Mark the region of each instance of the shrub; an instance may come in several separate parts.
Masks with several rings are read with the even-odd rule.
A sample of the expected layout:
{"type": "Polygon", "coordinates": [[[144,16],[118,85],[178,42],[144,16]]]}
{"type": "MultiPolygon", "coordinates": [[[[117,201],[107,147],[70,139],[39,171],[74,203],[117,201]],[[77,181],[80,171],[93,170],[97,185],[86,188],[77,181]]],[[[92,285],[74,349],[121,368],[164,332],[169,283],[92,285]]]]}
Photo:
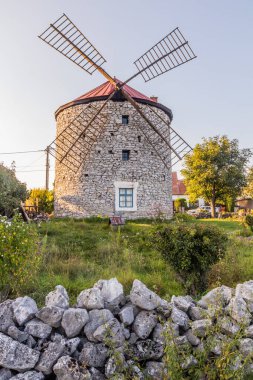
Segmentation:
{"type": "Polygon", "coordinates": [[[54,209],[54,194],[52,190],[48,190],[39,188],[35,188],[30,191],[29,197],[27,201],[28,203],[38,207],[38,211],[41,212],[52,213],[54,209]]]}
{"type": "Polygon", "coordinates": [[[247,214],[245,218],[246,225],[247,224],[250,228],[253,233],[253,215],[249,214],[247,214]]]}
{"type": "Polygon", "coordinates": [[[186,223],[180,223],[178,224],[172,224],[158,229],[155,233],[155,243],[156,247],[162,254],[165,259],[171,265],[178,275],[185,288],[193,294],[196,294],[205,290],[207,285],[207,274],[211,266],[224,256],[226,250],[227,236],[216,227],[197,223],[188,226],[186,223]]]}
{"type": "Polygon", "coordinates": [[[13,215],[15,209],[19,207],[21,202],[25,200],[27,195],[26,185],[22,183],[17,179],[13,170],[7,168],[0,163],[0,214],[10,217],[13,215]]]}
{"type": "Polygon", "coordinates": [[[24,223],[21,219],[19,215],[15,215],[12,221],[9,223],[5,217],[0,217],[0,299],[5,299],[10,292],[18,295],[27,284],[27,283],[31,284],[35,278],[35,276],[41,261],[41,255],[39,251],[38,236],[36,228],[34,225],[24,223]]]}

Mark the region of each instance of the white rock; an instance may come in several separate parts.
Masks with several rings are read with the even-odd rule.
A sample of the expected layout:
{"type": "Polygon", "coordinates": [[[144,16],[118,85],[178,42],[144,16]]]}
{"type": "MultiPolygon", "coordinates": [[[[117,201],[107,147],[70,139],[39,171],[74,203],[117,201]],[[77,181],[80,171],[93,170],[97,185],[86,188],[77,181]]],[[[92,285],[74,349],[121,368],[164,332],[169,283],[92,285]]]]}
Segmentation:
{"type": "Polygon", "coordinates": [[[223,285],[223,286],[215,288],[202,297],[199,303],[202,305],[209,307],[216,307],[220,309],[222,307],[226,306],[230,301],[232,297],[232,289],[228,287],[223,285]]]}
{"type": "Polygon", "coordinates": [[[132,324],[134,320],[134,313],[133,306],[129,304],[128,304],[121,309],[119,313],[119,317],[122,323],[126,326],[128,326],[132,324]]]}
{"type": "Polygon", "coordinates": [[[253,280],[246,282],[242,284],[238,284],[236,287],[235,294],[236,297],[240,297],[244,299],[247,302],[253,302],[253,280]]]}
{"type": "Polygon", "coordinates": [[[100,309],[102,310],[91,310],[89,313],[89,318],[90,318],[89,322],[85,325],[84,330],[84,332],[88,339],[93,342],[97,342],[96,338],[94,338],[93,334],[97,328],[115,317],[113,315],[110,310],[104,309],[100,309]]]}
{"type": "Polygon", "coordinates": [[[74,359],[69,356],[62,356],[53,367],[53,370],[57,377],[57,380],[92,380],[92,378],[89,372],[86,368],[80,368],[78,362],[74,359]]]}
{"type": "Polygon", "coordinates": [[[130,299],[133,304],[145,310],[153,310],[159,306],[161,305],[161,301],[162,301],[160,297],[152,291],[147,288],[142,282],[138,280],[134,280],[132,288],[130,294],[130,299]]]}
{"type": "Polygon", "coordinates": [[[208,331],[212,325],[212,324],[211,320],[207,319],[202,319],[204,320],[198,320],[194,321],[191,323],[192,333],[197,336],[200,337],[204,337],[207,335],[208,331]]]}
{"type": "Polygon", "coordinates": [[[240,339],[239,344],[239,350],[243,356],[245,358],[251,355],[252,357],[253,349],[253,339],[247,338],[243,338],[245,339],[240,339]]]}
{"type": "Polygon", "coordinates": [[[191,297],[185,296],[177,296],[177,297],[173,295],[171,299],[171,302],[179,309],[185,312],[187,312],[188,311],[190,307],[194,307],[195,306],[193,300],[192,301],[191,297]]]}
{"type": "Polygon", "coordinates": [[[105,302],[105,307],[116,306],[121,302],[124,297],[123,287],[122,284],[120,284],[116,278],[113,278],[109,280],[101,280],[97,282],[94,286],[95,287],[99,287],[97,288],[101,289],[101,294],[105,302]]]}
{"type": "Polygon", "coordinates": [[[227,307],[227,311],[232,318],[239,323],[246,325],[249,325],[252,319],[252,317],[247,308],[247,305],[243,298],[239,297],[233,297],[227,307]]]}
{"type": "Polygon", "coordinates": [[[12,306],[13,301],[9,300],[7,300],[0,304],[0,332],[4,332],[3,333],[7,332],[7,331],[9,327],[14,325],[13,317],[13,313],[12,306]]]}
{"type": "Polygon", "coordinates": [[[89,316],[87,310],[79,308],[69,308],[69,309],[65,311],[63,315],[61,324],[63,328],[65,331],[67,337],[70,338],[77,336],[81,331],[85,325],[89,320],[89,316]]]}
{"type": "Polygon", "coordinates": [[[23,344],[18,342],[7,336],[1,333],[0,334],[0,366],[8,369],[12,369],[17,371],[22,372],[32,369],[36,364],[39,358],[40,354],[39,352],[32,349],[23,344]]]}
{"type": "Polygon", "coordinates": [[[104,324],[100,326],[94,331],[93,336],[96,340],[105,343],[108,341],[114,344],[118,347],[118,346],[122,346],[125,340],[124,331],[123,327],[120,323],[115,317],[104,324]]]}
{"type": "Polygon", "coordinates": [[[9,369],[3,368],[1,368],[0,371],[0,379],[3,380],[10,380],[8,379],[12,378],[12,373],[9,369]]]}
{"type": "Polygon", "coordinates": [[[51,326],[56,328],[60,326],[61,325],[61,321],[64,311],[64,309],[54,306],[50,306],[52,307],[44,307],[41,309],[39,311],[36,315],[36,317],[43,321],[45,323],[51,326]]]}
{"type": "Polygon", "coordinates": [[[15,319],[20,326],[24,324],[28,321],[34,317],[38,310],[36,303],[32,298],[25,296],[26,297],[21,297],[16,299],[12,304],[14,316],[15,319]]]}
{"type": "Polygon", "coordinates": [[[69,297],[66,290],[63,286],[59,285],[58,284],[55,288],[55,290],[49,293],[46,297],[45,301],[45,305],[49,307],[54,306],[65,309],[69,307],[69,297]]]}
{"type": "Polygon", "coordinates": [[[133,330],[140,339],[145,339],[149,336],[156,325],[158,320],[157,314],[153,311],[141,311],[136,317],[134,322],[133,325],[133,330]]]}
{"type": "Polygon", "coordinates": [[[77,298],[77,306],[80,307],[84,307],[89,310],[96,309],[103,309],[104,307],[104,300],[101,293],[101,290],[97,288],[93,288],[82,291],[77,298]]]}
{"type": "Polygon", "coordinates": [[[40,372],[33,371],[29,371],[21,374],[19,374],[11,378],[11,380],[43,380],[45,378],[43,374],[40,372]]]}
{"type": "Polygon", "coordinates": [[[38,338],[44,339],[48,337],[51,333],[52,329],[52,327],[44,323],[38,319],[32,319],[26,324],[25,329],[24,331],[28,333],[28,334],[38,338]]]}
{"type": "Polygon", "coordinates": [[[52,372],[52,368],[59,358],[63,354],[65,347],[65,340],[63,339],[60,341],[54,342],[50,342],[47,348],[43,351],[41,355],[38,363],[35,368],[37,370],[42,372],[47,375],[48,375],[52,372]]]}
{"type": "Polygon", "coordinates": [[[176,324],[177,324],[185,330],[187,330],[189,327],[189,318],[187,314],[181,310],[180,310],[174,306],[172,310],[171,317],[172,321],[176,324]]]}

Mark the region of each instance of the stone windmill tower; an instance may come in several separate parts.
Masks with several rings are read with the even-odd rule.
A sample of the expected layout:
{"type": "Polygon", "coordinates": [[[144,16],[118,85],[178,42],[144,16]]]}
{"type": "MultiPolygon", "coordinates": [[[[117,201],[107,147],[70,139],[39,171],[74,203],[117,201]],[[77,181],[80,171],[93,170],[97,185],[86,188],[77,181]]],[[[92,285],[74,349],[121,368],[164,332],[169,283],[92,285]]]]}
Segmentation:
{"type": "Polygon", "coordinates": [[[65,14],[43,32],[40,38],[90,74],[97,70],[108,80],[103,84],[71,102],[60,107],[56,112],[57,136],[50,146],[50,153],[56,157],[55,182],[55,215],[81,217],[96,215],[112,215],[119,214],[129,218],[150,217],[161,212],[170,218],[172,214],[172,194],[171,167],[192,149],[171,126],[172,114],[170,109],[157,102],[156,98],[150,98],[131,88],[127,83],[138,75],[142,75],[146,82],[196,57],[178,28],[174,30],[141,56],[135,63],[138,72],[123,82],[111,77],[101,66],[106,60],[71,21],[65,14]]]}

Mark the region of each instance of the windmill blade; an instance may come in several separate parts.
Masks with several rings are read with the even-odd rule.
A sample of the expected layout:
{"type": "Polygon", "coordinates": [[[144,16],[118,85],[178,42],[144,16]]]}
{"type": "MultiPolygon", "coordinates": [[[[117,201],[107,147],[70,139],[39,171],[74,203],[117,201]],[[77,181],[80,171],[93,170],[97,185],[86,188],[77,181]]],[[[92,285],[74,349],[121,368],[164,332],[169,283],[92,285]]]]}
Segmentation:
{"type": "Polygon", "coordinates": [[[162,118],[159,113],[155,111],[153,107],[148,106],[148,111],[142,109],[134,99],[122,89],[122,92],[126,98],[132,105],[135,109],[142,117],[146,123],[145,125],[139,125],[139,128],[144,136],[147,140],[156,153],[160,158],[168,170],[179,161],[188,153],[192,150],[192,149],[180,135],[173,129],[171,127],[169,122],[162,118]]]}
{"type": "Polygon", "coordinates": [[[114,79],[101,67],[106,61],[105,59],[94,46],[83,34],[65,14],[63,15],[47,28],[39,37],[41,39],[49,45],[69,59],[85,71],[90,74],[97,70],[112,83],[115,83],[114,79]]]}
{"type": "Polygon", "coordinates": [[[75,119],[71,121],[68,125],[56,138],[50,145],[50,154],[54,156],[57,160],[66,166],[67,168],[76,173],[89,155],[92,147],[102,132],[103,128],[106,124],[107,116],[98,114],[98,109],[90,103],[85,108],[75,119]]]}
{"type": "Polygon", "coordinates": [[[189,153],[192,151],[192,147],[171,127],[170,123],[169,123],[154,109],[155,108],[148,105],[149,110],[154,114],[156,115],[159,120],[160,118],[161,125],[167,125],[169,128],[170,135],[169,140],[172,152],[171,153],[171,167],[181,160],[189,153]]]}
{"type": "Polygon", "coordinates": [[[138,73],[128,79],[125,83],[129,82],[131,80],[138,75],[141,74],[145,82],[149,81],[156,77],[161,75],[197,57],[196,56],[189,45],[188,41],[184,37],[178,27],[170,33],[161,40],[134,62],[135,65],[138,71],[138,73]]]}

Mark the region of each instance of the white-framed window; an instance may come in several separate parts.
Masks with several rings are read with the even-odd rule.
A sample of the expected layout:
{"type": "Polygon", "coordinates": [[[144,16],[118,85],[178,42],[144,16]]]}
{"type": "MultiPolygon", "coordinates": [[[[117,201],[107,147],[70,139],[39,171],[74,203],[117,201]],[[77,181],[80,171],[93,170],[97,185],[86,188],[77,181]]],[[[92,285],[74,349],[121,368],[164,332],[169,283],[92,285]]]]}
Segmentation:
{"type": "Polygon", "coordinates": [[[118,181],[114,183],[115,189],[115,211],[136,211],[137,209],[137,194],[138,182],[132,182],[118,181]]]}

